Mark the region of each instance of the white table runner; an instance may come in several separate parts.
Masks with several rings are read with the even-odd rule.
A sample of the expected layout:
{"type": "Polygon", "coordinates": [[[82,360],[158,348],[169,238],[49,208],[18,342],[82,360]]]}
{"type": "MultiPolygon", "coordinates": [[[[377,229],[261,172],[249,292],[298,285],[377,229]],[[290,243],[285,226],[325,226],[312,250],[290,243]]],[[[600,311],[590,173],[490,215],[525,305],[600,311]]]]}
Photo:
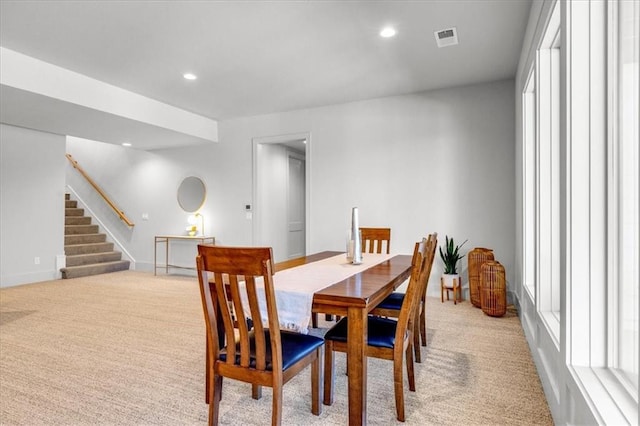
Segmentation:
{"type": "MultiPolygon", "coordinates": [[[[310,320],[313,297],[315,292],[334,284],[393,257],[393,255],[385,254],[368,254],[364,253],[362,264],[356,265],[347,263],[345,253],[318,261],[279,271],[273,275],[274,287],[276,295],[276,302],[281,329],[287,329],[307,334],[310,320]]],[[[262,280],[256,282],[259,303],[262,315],[266,319],[266,301],[264,297],[264,290],[262,280]]],[[[245,291],[241,291],[245,313],[245,317],[251,317],[248,302],[245,291]]]]}

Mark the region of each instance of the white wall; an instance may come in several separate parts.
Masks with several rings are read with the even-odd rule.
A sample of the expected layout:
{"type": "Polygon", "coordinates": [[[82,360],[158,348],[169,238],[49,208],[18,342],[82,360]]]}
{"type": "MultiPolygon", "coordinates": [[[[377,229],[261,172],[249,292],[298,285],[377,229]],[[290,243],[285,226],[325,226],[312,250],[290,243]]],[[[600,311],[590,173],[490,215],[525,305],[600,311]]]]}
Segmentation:
{"type": "MultiPolygon", "coordinates": [[[[344,234],[349,225],[351,207],[359,206],[362,226],[390,226],[392,230],[392,252],[410,254],[414,241],[430,232],[438,232],[441,238],[448,234],[459,240],[469,239],[467,250],[476,246],[492,247],[510,276],[513,268],[514,192],[514,143],[513,80],[497,82],[269,115],[220,122],[220,143],[213,145],[147,152],[71,139],[67,148],[87,170],[98,179],[137,224],[131,233],[123,232],[139,269],[149,268],[153,260],[153,235],[183,233],[187,217],[176,204],[175,193],[182,177],[192,174],[203,178],[207,186],[207,199],[203,208],[207,233],[215,236],[219,244],[252,245],[252,222],[246,219],[244,205],[252,203],[252,138],[309,132],[311,136],[307,148],[307,165],[310,169],[310,232],[308,236],[310,252],[322,250],[344,250],[344,234]],[[139,220],[143,212],[149,213],[149,221],[139,220]]],[[[440,266],[436,261],[430,294],[437,294],[440,266]]]]}
{"type": "MultiPolygon", "coordinates": [[[[307,148],[307,165],[310,169],[310,218],[309,251],[344,250],[345,231],[349,226],[351,207],[358,206],[362,226],[390,226],[392,230],[392,252],[409,254],[414,241],[430,232],[438,232],[441,238],[448,234],[461,241],[468,238],[467,248],[482,246],[494,248],[498,259],[505,264],[509,277],[513,266],[514,192],[514,137],[513,80],[500,82],[385,98],[272,115],[225,121],[220,123],[221,144],[234,144],[240,151],[248,148],[251,138],[309,131],[311,135],[307,148]]],[[[429,292],[434,296],[440,291],[437,279],[442,268],[436,261],[429,292]]]]}
{"type": "MultiPolygon", "coordinates": [[[[345,231],[349,226],[351,207],[358,206],[362,226],[388,226],[392,228],[392,253],[411,253],[414,241],[430,232],[438,232],[442,240],[446,234],[460,240],[469,239],[466,250],[478,246],[494,248],[497,258],[505,265],[510,282],[514,263],[514,81],[496,82],[282,113],[219,122],[220,142],[212,145],[149,152],[68,137],[67,150],[136,224],[131,230],[90,195],[84,196],[132,256],[137,270],[152,270],[154,252],[153,235],[183,234],[188,214],[181,211],[176,200],[177,187],[185,176],[194,175],[203,179],[207,187],[207,198],[202,209],[207,233],[215,236],[219,244],[252,245],[252,221],[246,218],[244,206],[252,203],[252,138],[310,132],[307,149],[310,189],[308,246],[310,252],[322,250],[344,250],[345,231]],[[142,213],[148,213],[149,220],[142,220],[142,213]]],[[[175,248],[176,261],[193,262],[193,246],[175,248]]],[[[71,166],[65,166],[69,185],[87,195],[71,166]]],[[[436,260],[429,294],[438,295],[441,266],[436,260]]]]}
{"type": "Polygon", "coordinates": [[[0,288],[24,283],[56,279],[60,276],[56,263],[56,256],[64,254],[64,164],[67,160],[64,156],[65,140],[63,136],[0,124],[0,288]],[[35,263],[35,257],[39,258],[39,264],[35,263]]]}

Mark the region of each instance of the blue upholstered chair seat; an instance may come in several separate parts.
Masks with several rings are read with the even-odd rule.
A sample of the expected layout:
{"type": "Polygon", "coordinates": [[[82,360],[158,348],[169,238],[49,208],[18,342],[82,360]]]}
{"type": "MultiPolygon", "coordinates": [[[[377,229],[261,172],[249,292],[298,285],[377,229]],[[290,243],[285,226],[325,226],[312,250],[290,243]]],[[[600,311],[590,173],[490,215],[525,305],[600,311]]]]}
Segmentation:
{"type": "Polygon", "coordinates": [[[382,301],[376,308],[383,309],[400,310],[405,297],[405,293],[397,292],[393,292],[382,301]]]}
{"type": "MultiPolygon", "coordinates": [[[[317,337],[284,330],[281,330],[282,355],[283,359],[283,371],[287,369],[299,361],[324,344],[324,340],[317,337]]],[[[270,339],[270,334],[268,329],[264,331],[266,344],[266,370],[272,371],[270,339]]],[[[250,366],[255,369],[255,337],[251,331],[250,344],[250,366]]],[[[227,352],[225,348],[220,351],[220,361],[226,361],[227,352]]],[[[240,363],[239,345],[236,352],[236,363],[240,363]]]]}
{"type": "MultiPolygon", "coordinates": [[[[393,349],[394,345],[397,324],[396,320],[372,316],[368,316],[368,338],[367,345],[374,347],[380,347],[393,349]]],[[[325,340],[331,340],[341,342],[347,342],[348,318],[343,318],[325,334],[325,340]]]]}

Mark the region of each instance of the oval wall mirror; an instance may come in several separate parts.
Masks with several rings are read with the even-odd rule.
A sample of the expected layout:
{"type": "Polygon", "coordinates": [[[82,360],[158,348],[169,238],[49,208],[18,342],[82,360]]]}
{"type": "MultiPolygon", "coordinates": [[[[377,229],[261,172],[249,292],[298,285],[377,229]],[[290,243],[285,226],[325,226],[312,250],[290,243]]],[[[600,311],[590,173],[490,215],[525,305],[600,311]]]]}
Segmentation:
{"type": "Polygon", "coordinates": [[[179,187],[177,196],[180,207],[187,212],[196,212],[204,203],[206,195],[206,189],[204,183],[200,178],[193,176],[187,176],[181,183],[179,187]]]}

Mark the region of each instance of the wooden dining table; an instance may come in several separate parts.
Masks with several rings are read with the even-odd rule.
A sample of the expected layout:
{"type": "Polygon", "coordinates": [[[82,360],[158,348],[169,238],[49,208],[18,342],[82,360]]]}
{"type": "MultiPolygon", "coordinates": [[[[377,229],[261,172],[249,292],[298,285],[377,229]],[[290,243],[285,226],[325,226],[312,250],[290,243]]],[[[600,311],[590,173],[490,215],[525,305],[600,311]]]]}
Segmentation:
{"type": "MultiPolygon", "coordinates": [[[[410,276],[412,255],[396,255],[387,260],[382,262],[339,282],[330,285],[321,290],[315,292],[313,297],[312,312],[336,315],[348,318],[347,353],[348,394],[349,404],[349,425],[365,425],[367,421],[367,359],[366,355],[367,339],[367,314],[410,276]]],[[[324,259],[339,254],[339,252],[322,252],[316,254],[286,261],[275,265],[276,272],[285,269],[324,259]]]]}
{"type": "MultiPolygon", "coordinates": [[[[406,280],[410,277],[412,255],[395,255],[386,260],[371,266],[347,278],[335,283],[327,283],[326,287],[313,293],[312,312],[348,317],[347,352],[348,393],[349,405],[349,425],[367,425],[367,358],[366,354],[367,340],[367,317],[369,312],[406,280]]],[[[319,253],[279,262],[274,265],[275,272],[315,262],[341,254],[335,251],[324,251],[319,253]]],[[[205,399],[209,400],[208,391],[205,399]]]]}

